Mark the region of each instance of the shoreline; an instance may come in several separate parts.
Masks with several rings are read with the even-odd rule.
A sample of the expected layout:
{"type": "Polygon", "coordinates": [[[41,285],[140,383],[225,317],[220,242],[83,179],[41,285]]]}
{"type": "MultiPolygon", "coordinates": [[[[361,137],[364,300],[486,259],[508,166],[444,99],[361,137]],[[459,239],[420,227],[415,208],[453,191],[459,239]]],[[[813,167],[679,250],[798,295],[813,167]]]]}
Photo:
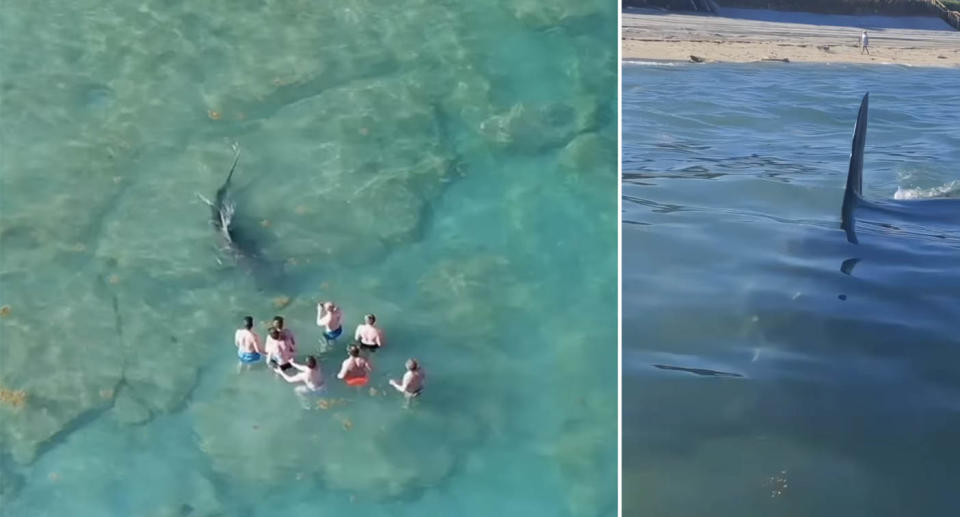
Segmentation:
{"type": "Polygon", "coordinates": [[[622,60],[681,61],[690,62],[693,55],[707,62],[741,63],[765,61],[781,61],[828,64],[893,64],[945,68],[960,68],[960,33],[954,31],[899,28],[868,28],[870,38],[869,55],[860,53],[858,42],[860,27],[829,24],[833,15],[822,15],[823,24],[797,23],[693,14],[683,14],[645,9],[625,9],[622,14],[622,60]]]}

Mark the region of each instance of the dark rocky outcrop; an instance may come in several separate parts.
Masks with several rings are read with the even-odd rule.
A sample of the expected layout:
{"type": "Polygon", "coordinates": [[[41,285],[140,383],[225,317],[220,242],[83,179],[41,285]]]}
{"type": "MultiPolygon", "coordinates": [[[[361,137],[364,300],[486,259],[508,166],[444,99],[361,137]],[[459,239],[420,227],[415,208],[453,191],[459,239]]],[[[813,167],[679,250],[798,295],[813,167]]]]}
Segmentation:
{"type": "Polygon", "coordinates": [[[954,0],[945,1],[937,0],[932,0],[932,2],[937,8],[939,12],[939,16],[950,25],[960,31],[960,1],[954,0]]]}

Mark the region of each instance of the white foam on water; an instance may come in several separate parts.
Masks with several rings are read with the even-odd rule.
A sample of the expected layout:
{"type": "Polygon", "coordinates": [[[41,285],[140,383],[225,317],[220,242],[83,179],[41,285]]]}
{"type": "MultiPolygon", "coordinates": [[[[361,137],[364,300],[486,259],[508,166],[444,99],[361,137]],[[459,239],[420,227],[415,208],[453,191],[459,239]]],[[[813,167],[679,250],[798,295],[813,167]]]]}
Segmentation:
{"type": "Polygon", "coordinates": [[[899,187],[894,195],[894,199],[899,200],[914,200],[944,198],[960,198],[960,180],[955,180],[942,185],[930,188],[909,188],[899,187]]]}
{"type": "Polygon", "coordinates": [[[661,66],[668,67],[677,66],[682,63],[671,61],[660,61],[640,60],[636,60],[624,59],[622,63],[623,65],[636,66],[661,66]]]}

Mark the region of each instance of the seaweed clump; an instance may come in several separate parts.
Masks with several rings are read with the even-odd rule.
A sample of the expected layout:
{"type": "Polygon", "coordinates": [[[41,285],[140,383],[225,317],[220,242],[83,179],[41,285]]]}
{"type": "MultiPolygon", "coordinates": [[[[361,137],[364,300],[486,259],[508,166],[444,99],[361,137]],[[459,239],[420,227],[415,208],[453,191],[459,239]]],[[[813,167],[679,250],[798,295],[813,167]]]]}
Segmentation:
{"type": "Polygon", "coordinates": [[[27,394],[25,390],[13,390],[0,386],[0,404],[16,409],[22,409],[27,403],[27,394]]]}

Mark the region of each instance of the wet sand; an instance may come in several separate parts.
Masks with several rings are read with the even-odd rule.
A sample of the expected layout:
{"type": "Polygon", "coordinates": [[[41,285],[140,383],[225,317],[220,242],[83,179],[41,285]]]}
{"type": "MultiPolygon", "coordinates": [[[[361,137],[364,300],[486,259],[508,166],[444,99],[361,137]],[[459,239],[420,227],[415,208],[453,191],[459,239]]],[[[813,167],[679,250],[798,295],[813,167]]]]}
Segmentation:
{"type": "Polygon", "coordinates": [[[861,53],[859,46],[860,27],[828,25],[831,16],[823,15],[824,24],[785,23],[781,22],[691,14],[666,13],[660,10],[630,9],[623,12],[622,48],[624,60],[651,60],[690,61],[693,56],[716,62],[749,62],[786,59],[790,62],[892,64],[917,66],[960,67],[960,32],[955,31],[897,28],[869,28],[869,55],[861,53]]]}

